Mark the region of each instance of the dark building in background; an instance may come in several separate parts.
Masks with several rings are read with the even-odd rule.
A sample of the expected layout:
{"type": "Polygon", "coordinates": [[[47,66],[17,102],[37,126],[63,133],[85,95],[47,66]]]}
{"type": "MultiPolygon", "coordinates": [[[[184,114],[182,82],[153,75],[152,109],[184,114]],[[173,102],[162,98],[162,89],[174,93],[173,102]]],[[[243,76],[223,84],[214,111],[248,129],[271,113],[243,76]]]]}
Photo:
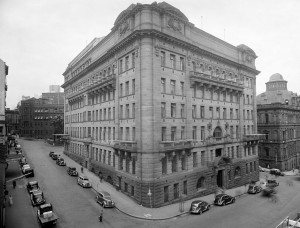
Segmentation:
{"type": "Polygon", "coordinates": [[[262,167],[277,168],[281,170],[291,170],[294,168],[298,168],[300,164],[300,96],[293,92],[287,90],[287,83],[279,73],[272,75],[266,85],[266,92],[262,93],[257,96],[258,132],[265,135],[265,136],[262,142],[259,146],[259,162],[262,167]]]}
{"type": "Polygon", "coordinates": [[[42,98],[37,99],[35,98],[30,98],[30,99],[22,101],[19,108],[20,114],[20,135],[24,137],[43,138],[52,138],[55,131],[54,127],[52,123],[55,119],[59,118],[63,119],[64,107],[63,103],[59,104],[50,99],[42,98]]]}
{"type": "Polygon", "coordinates": [[[5,110],[6,126],[6,130],[8,134],[19,134],[19,128],[20,118],[19,111],[18,109],[12,110],[10,110],[9,108],[5,110]]]}
{"type": "Polygon", "coordinates": [[[60,105],[64,104],[64,93],[62,92],[50,92],[48,93],[42,93],[42,98],[44,99],[48,99],[49,101],[49,103],[56,104],[62,104],[60,105]]]}

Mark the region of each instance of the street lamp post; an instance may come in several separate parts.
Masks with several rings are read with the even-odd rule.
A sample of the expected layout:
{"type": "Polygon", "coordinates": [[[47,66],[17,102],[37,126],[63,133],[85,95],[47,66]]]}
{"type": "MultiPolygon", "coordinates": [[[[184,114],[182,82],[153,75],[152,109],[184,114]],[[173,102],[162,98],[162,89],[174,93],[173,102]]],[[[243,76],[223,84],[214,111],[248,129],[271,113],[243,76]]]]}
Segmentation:
{"type": "Polygon", "coordinates": [[[152,204],[151,199],[152,194],[149,186],[149,190],[147,194],[149,196],[150,204],[151,209],[152,208],[152,204]]]}

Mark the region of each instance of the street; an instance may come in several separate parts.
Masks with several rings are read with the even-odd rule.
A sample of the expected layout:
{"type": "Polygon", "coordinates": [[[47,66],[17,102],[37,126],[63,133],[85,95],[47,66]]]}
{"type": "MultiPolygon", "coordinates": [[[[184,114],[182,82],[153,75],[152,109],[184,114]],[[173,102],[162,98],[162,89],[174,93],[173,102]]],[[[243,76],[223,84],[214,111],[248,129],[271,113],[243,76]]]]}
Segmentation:
{"type": "MultiPolygon", "coordinates": [[[[279,201],[275,203],[259,194],[255,195],[245,195],[240,198],[237,198],[235,203],[222,207],[212,206],[210,210],[200,215],[192,215],[188,214],[168,220],[156,221],[151,221],[133,218],[126,215],[120,212],[116,209],[104,209],[104,220],[102,224],[99,223],[98,218],[101,206],[95,202],[95,191],[92,189],[84,189],[77,184],[76,177],[69,176],[66,171],[66,167],[60,167],[48,156],[49,152],[53,147],[41,141],[35,141],[19,140],[22,146],[29,163],[34,169],[36,177],[18,181],[18,185],[23,185],[23,191],[26,191],[25,185],[28,180],[37,180],[46,197],[47,202],[52,203],[59,218],[57,225],[58,228],[67,227],[77,228],[88,227],[156,227],[203,227],[226,228],[246,228],[250,227],[275,228],[283,218],[292,213],[300,211],[300,192],[296,190],[300,188],[300,179],[296,176],[287,176],[277,178],[280,184],[277,188],[279,201]],[[294,182],[292,187],[287,184],[290,181],[294,182]]],[[[35,210],[29,209],[26,214],[31,214],[34,221],[31,227],[38,227],[35,216],[35,210]]],[[[26,200],[22,199],[27,204],[25,208],[32,208],[28,197],[26,200]]],[[[63,155],[67,163],[67,166],[73,162],[67,157],[63,155]]],[[[31,221],[29,218],[21,218],[25,221],[31,221]]],[[[261,177],[265,177],[266,173],[261,173],[261,177]]],[[[188,208],[189,204],[184,206],[188,208]]]]}

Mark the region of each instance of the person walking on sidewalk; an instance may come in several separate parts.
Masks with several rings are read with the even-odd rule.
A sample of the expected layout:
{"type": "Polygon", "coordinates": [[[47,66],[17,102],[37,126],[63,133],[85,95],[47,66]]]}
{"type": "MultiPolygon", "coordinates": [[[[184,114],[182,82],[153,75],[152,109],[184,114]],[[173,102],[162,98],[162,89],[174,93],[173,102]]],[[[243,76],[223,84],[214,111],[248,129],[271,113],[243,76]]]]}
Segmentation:
{"type": "Polygon", "coordinates": [[[9,206],[12,206],[13,204],[13,198],[10,194],[9,196],[9,206]]]}
{"type": "Polygon", "coordinates": [[[16,182],[17,181],[13,180],[13,187],[15,190],[16,186],[16,182]]]}
{"type": "Polygon", "coordinates": [[[103,209],[101,209],[99,219],[100,222],[102,222],[103,218],[103,209]]]}

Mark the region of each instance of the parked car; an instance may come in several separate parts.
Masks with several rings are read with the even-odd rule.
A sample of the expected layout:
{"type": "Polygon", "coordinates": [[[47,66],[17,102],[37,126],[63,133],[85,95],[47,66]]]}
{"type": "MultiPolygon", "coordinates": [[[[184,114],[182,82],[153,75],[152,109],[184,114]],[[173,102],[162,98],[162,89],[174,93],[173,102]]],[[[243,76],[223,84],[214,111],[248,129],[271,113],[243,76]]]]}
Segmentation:
{"type": "Polygon", "coordinates": [[[85,188],[87,188],[92,187],[90,182],[88,178],[86,176],[80,175],[77,180],[77,183],[81,186],[85,188]]]}
{"type": "Polygon", "coordinates": [[[267,187],[267,182],[266,181],[262,181],[261,183],[260,181],[260,186],[263,190],[264,189],[267,187]]]}
{"type": "Polygon", "coordinates": [[[67,171],[69,175],[74,176],[78,176],[78,172],[77,172],[75,167],[68,167],[67,171]]]}
{"type": "Polygon", "coordinates": [[[210,209],[210,205],[205,201],[201,200],[196,200],[196,201],[191,202],[190,213],[195,214],[200,214],[210,209]]]}
{"type": "Polygon", "coordinates": [[[275,168],[271,169],[270,170],[270,174],[272,174],[276,176],[284,176],[285,174],[278,169],[273,169],[275,168]]]}
{"type": "Polygon", "coordinates": [[[46,201],[44,197],[44,195],[42,191],[41,190],[37,190],[33,192],[32,191],[31,197],[30,195],[31,201],[33,206],[41,205],[45,203],[46,201]]]}
{"type": "Polygon", "coordinates": [[[249,185],[248,191],[246,191],[250,194],[256,194],[262,191],[262,187],[255,185],[249,185]]]}
{"type": "Polygon", "coordinates": [[[49,155],[51,158],[54,153],[53,151],[50,151],[49,155]]]}
{"type": "Polygon", "coordinates": [[[22,153],[22,150],[20,145],[18,143],[15,147],[15,150],[17,154],[22,153]]]}
{"type": "Polygon", "coordinates": [[[30,195],[33,191],[41,190],[40,189],[37,181],[31,181],[29,182],[28,182],[26,186],[27,186],[27,190],[30,195]]]}
{"type": "Polygon", "coordinates": [[[96,197],[96,202],[100,204],[101,206],[105,208],[110,207],[114,207],[115,205],[114,201],[111,198],[110,194],[108,192],[104,191],[100,191],[96,197]]]}
{"type": "Polygon", "coordinates": [[[23,173],[25,175],[27,176],[25,177],[34,177],[34,170],[31,168],[26,168],[23,173]]]}
{"type": "Polygon", "coordinates": [[[52,156],[51,156],[53,160],[57,160],[59,156],[58,155],[57,153],[53,153],[52,156]]]}
{"type": "Polygon", "coordinates": [[[235,202],[235,197],[229,196],[231,195],[223,194],[220,194],[216,195],[214,202],[215,205],[223,206],[227,204],[230,204],[235,202]]]}
{"type": "Polygon", "coordinates": [[[41,224],[42,227],[48,225],[55,225],[57,223],[58,217],[54,212],[53,209],[52,205],[49,203],[38,206],[37,215],[38,220],[41,224]]]}
{"type": "Polygon", "coordinates": [[[30,168],[30,165],[28,164],[24,164],[21,169],[21,170],[24,175],[24,170],[30,168]]]}
{"type": "Polygon", "coordinates": [[[275,187],[279,186],[279,184],[276,180],[272,179],[271,179],[267,180],[266,188],[267,187],[275,187]]]}
{"type": "Polygon", "coordinates": [[[19,159],[19,164],[21,167],[28,162],[25,161],[27,160],[25,159],[27,158],[23,157],[19,159]]]}
{"type": "Polygon", "coordinates": [[[59,157],[56,161],[56,165],[57,164],[60,166],[66,166],[66,161],[65,163],[64,159],[59,157]]]}

